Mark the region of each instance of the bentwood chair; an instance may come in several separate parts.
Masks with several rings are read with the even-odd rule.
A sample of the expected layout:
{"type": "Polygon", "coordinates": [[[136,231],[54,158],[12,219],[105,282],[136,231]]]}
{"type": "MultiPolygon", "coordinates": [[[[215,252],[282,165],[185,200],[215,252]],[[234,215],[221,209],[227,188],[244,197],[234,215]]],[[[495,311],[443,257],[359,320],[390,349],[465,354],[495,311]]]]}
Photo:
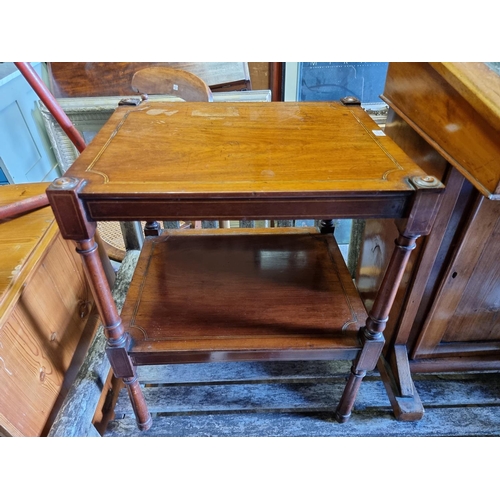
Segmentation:
{"type": "MultiPolygon", "coordinates": [[[[200,102],[213,102],[212,92],[206,83],[199,77],[185,70],[167,67],[151,66],[142,69],[134,73],[131,83],[132,90],[142,95],[145,100],[148,95],[160,95],[177,97],[185,101],[200,102]]],[[[114,234],[117,241],[120,237],[116,235],[122,231],[119,225],[113,222],[109,222],[104,224],[101,223],[101,231],[105,236],[114,234]]],[[[166,223],[166,227],[173,228],[189,227],[197,224],[185,221],[174,222],[166,223]]],[[[157,223],[151,222],[145,226],[145,233],[157,223]]]]}
{"type": "Polygon", "coordinates": [[[170,95],[178,97],[185,101],[198,102],[213,102],[212,92],[206,83],[200,78],[193,74],[183,70],[166,67],[149,67],[137,71],[132,78],[132,89],[140,94],[163,95],[170,95]]]}

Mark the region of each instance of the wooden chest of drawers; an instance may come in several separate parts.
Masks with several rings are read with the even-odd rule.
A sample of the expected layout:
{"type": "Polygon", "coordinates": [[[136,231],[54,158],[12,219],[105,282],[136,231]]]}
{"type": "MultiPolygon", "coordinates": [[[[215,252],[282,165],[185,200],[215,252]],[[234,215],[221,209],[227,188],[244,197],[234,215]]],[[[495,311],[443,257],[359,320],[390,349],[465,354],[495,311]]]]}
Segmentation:
{"type": "MultiPolygon", "coordinates": [[[[74,245],[61,237],[50,206],[0,224],[0,434],[10,436],[41,436],[46,434],[82,360],[97,325],[97,316],[93,312],[93,298],[85,278],[80,260],[74,249],[74,245]]],[[[0,204],[4,205],[45,192],[46,184],[6,185],[0,188],[0,204]]]]}
{"type": "MultiPolygon", "coordinates": [[[[390,319],[385,333],[387,342],[385,354],[395,378],[393,406],[401,419],[412,420],[422,417],[424,410],[417,396],[405,390],[405,385],[413,373],[474,372],[500,369],[500,162],[500,74],[484,63],[436,63],[390,63],[383,98],[390,108],[385,131],[421,168],[444,183],[446,188],[432,234],[421,240],[419,248],[414,252],[396,299],[395,313],[390,319]]],[[[358,264],[357,285],[365,299],[375,290],[377,280],[388,261],[388,250],[395,236],[390,223],[371,220],[366,223],[363,250],[358,264]]]]}

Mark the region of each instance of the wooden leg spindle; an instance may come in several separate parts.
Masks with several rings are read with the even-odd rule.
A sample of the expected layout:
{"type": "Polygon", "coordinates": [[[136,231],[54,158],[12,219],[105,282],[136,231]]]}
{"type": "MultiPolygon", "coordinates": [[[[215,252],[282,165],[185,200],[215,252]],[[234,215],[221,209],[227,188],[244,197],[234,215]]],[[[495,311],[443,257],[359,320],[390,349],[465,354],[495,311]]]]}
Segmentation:
{"type": "Polygon", "coordinates": [[[335,418],[340,422],[345,422],[349,419],[361,382],[367,371],[375,369],[385,342],[383,334],[391,308],[411,252],[416,246],[415,242],[418,236],[410,236],[400,235],[396,241],[396,245],[387,269],[367,320],[366,327],[362,330],[363,336],[363,348],[353,364],[351,373],[338,406],[335,413],[335,418]]]}
{"type": "Polygon", "coordinates": [[[161,235],[161,227],[158,221],[147,221],[144,228],[144,232],[145,236],[157,236],[161,235]]]}
{"type": "Polygon", "coordinates": [[[101,318],[107,339],[107,347],[106,352],[115,376],[123,379],[127,387],[135,414],[138,426],[142,431],[151,428],[152,422],[143,394],[136,376],[135,368],[128,354],[128,348],[130,341],[128,333],[124,332],[122,322],[115,305],[97,249],[97,245],[92,237],[92,239],[77,242],[77,252],[81,255],[90,286],[101,318]]]}
{"type": "Polygon", "coordinates": [[[323,234],[333,234],[335,229],[335,227],[334,220],[330,219],[326,220],[321,220],[320,227],[320,233],[323,234]]]}

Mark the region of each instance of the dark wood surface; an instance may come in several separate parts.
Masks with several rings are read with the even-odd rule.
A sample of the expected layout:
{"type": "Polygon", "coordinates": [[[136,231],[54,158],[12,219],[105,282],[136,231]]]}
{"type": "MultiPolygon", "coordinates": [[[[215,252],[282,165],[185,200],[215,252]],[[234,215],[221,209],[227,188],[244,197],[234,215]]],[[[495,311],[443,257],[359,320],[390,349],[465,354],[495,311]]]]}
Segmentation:
{"type": "Polygon", "coordinates": [[[214,91],[220,90],[225,91],[246,89],[251,90],[248,63],[242,62],[217,63],[203,62],[199,63],[193,62],[49,62],[49,77],[50,89],[55,97],[89,97],[130,95],[134,94],[131,85],[132,78],[135,72],[141,69],[154,66],[159,67],[165,66],[184,70],[194,74],[202,79],[214,91]]]}
{"type": "Polygon", "coordinates": [[[131,354],[135,364],[188,361],[271,359],[353,359],[361,346],[357,333],[366,321],[366,312],[353,285],[339,249],[331,235],[321,235],[315,230],[270,228],[266,230],[211,230],[170,231],[158,238],[146,240],[122,314],[125,328],[132,336],[131,354]]]}
{"type": "Polygon", "coordinates": [[[269,65],[269,72],[270,70],[269,79],[269,87],[272,93],[272,101],[283,101],[283,93],[284,95],[283,86],[283,79],[284,63],[280,62],[270,62],[269,65]]]}

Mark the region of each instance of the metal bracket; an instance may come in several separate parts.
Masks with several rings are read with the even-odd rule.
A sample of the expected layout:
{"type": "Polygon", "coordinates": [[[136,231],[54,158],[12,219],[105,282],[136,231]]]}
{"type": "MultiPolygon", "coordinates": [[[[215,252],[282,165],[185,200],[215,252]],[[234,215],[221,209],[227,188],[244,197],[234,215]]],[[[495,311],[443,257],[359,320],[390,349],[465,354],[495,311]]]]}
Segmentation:
{"type": "Polygon", "coordinates": [[[347,96],[342,98],[341,97],[340,101],[343,105],[350,106],[361,106],[361,101],[357,98],[353,96],[347,96]]]}
{"type": "Polygon", "coordinates": [[[142,103],[145,99],[142,95],[138,97],[133,97],[121,99],[118,103],[118,106],[137,106],[142,103]]]}
{"type": "Polygon", "coordinates": [[[418,188],[429,188],[444,187],[442,183],[436,178],[432,176],[427,175],[422,177],[418,176],[412,177],[410,180],[413,185],[418,188]]]}

